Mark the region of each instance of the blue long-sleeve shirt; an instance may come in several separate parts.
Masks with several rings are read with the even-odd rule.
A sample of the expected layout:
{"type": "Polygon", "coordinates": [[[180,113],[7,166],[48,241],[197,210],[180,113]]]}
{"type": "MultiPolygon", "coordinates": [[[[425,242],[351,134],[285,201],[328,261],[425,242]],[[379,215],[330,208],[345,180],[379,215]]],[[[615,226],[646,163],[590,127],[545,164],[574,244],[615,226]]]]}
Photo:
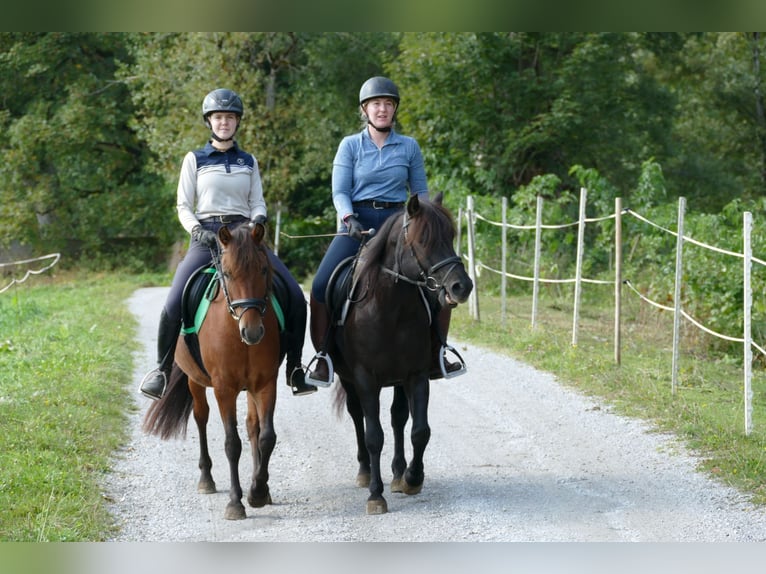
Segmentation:
{"type": "Polygon", "coordinates": [[[427,182],[421,150],[415,139],[391,131],[382,148],[378,148],[365,128],[360,133],[345,137],[340,143],[333,162],[332,183],[332,193],[333,203],[338,214],[341,218],[354,212],[352,202],[371,200],[390,202],[405,202],[410,194],[421,194],[427,198],[428,191],[427,182]]]}

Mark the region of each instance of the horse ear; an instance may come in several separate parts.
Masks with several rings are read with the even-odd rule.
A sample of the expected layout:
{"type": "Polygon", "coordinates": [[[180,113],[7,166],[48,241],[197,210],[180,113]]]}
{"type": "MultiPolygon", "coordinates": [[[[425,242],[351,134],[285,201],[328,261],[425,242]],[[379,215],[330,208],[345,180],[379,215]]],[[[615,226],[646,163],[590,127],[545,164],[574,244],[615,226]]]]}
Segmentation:
{"type": "Polygon", "coordinates": [[[218,234],[219,239],[223,245],[227,245],[230,241],[232,237],[230,230],[227,226],[224,226],[219,229],[218,234]]]}
{"type": "Polygon", "coordinates": [[[443,204],[443,192],[439,192],[432,198],[432,203],[435,203],[441,205],[443,204]]]}
{"type": "Polygon", "coordinates": [[[407,212],[409,216],[415,215],[419,210],[420,206],[420,202],[418,194],[412,194],[409,199],[407,203],[407,212]]]}
{"type": "Polygon", "coordinates": [[[255,242],[259,243],[263,240],[265,233],[265,227],[263,223],[257,222],[250,222],[251,230],[251,235],[255,242]]]}

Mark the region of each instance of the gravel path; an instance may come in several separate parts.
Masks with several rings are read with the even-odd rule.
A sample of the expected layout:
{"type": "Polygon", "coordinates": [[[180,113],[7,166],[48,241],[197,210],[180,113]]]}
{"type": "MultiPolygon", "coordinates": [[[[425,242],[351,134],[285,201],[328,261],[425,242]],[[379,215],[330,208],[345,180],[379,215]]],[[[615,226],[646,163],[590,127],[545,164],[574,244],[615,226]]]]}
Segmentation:
{"type": "MultiPolygon", "coordinates": [[[[228,477],[220,420],[215,409],[209,425],[216,495],[197,494],[197,429],[191,419],[187,439],[167,441],[143,434],[139,424],[150,401],[135,393],[137,411],[132,418],[130,442],[119,452],[104,488],[121,531],[113,541],[448,542],[452,541],[561,542],[667,542],[766,541],[766,509],[752,506],[745,497],[694,470],[697,462],[673,437],[655,433],[643,422],[611,414],[607,408],[560,385],[553,376],[476,346],[459,344],[470,371],[465,376],[433,383],[429,413],[432,435],[426,454],[426,480],[422,493],[410,497],[385,491],[390,513],[380,516],[365,516],[366,490],[353,485],[357,468],[351,418],[337,418],[331,406],[332,390],[325,389],[306,397],[292,397],[281,373],[276,418],[278,441],[270,469],[273,506],[248,510],[245,521],[225,521],[222,516],[228,497],[228,477]]],[[[157,317],[167,291],[164,287],[137,290],[128,302],[140,323],[137,336],[144,348],[135,357],[134,388],[154,361],[157,317]]],[[[392,439],[387,421],[383,423],[387,432],[383,455],[385,480],[389,481],[392,439]]],[[[243,487],[247,488],[253,464],[246,444],[240,464],[243,487]]],[[[240,429],[244,440],[244,396],[240,397],[240,429]]],[[[382,412],[387,415],[391,392],[385,389],[382,412]]]]}

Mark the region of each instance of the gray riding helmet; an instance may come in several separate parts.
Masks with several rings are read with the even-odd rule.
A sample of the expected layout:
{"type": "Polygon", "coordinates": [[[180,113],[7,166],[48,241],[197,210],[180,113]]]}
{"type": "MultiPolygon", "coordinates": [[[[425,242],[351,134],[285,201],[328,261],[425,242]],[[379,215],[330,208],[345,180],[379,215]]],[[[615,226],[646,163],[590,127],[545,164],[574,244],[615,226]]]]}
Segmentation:
{"type": "Polygon", "coordinates": [[[236,114],[241,119],[243,117],[244,107],[241,98],[233,91],[229,89],[215,89],[206,95],[202,104],[202,114],[203,120],[206,126],[210,129],[212,128],[208,119],[209,114],[216,112],[231,112],[236,114]]]}
{"type": "Polygon", "coordinates": [[[378,97],[388,97],[393,99],[397,103],[397,109],[400,101],[399,91],[395,83],[386,77],[376,76],[365,81],[360,90],[359,97],[359,104],[363,105],[366,100],[378,97]]]}

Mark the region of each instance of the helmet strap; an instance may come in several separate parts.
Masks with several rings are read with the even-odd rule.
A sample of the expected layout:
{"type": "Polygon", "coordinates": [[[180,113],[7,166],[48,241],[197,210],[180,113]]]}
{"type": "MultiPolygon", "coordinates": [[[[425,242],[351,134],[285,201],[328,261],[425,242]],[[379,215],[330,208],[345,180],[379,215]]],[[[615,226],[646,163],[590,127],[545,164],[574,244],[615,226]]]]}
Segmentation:
{"type": "Polygon", "coordinates": [[[392,126],[391,125],[381,128],[372,123],[368,117],[368,125],[369,125],[379,132],[384,133],[390,132],[392,130],[392,126]]]}
{"type": "Polygon", "coordinates": [[[211,137],[217,141],[222,143],[224,142],[231,141],[234,139],[233,137],[229,138],[223,139],[218,136],[211,130],[211,137]]]}

